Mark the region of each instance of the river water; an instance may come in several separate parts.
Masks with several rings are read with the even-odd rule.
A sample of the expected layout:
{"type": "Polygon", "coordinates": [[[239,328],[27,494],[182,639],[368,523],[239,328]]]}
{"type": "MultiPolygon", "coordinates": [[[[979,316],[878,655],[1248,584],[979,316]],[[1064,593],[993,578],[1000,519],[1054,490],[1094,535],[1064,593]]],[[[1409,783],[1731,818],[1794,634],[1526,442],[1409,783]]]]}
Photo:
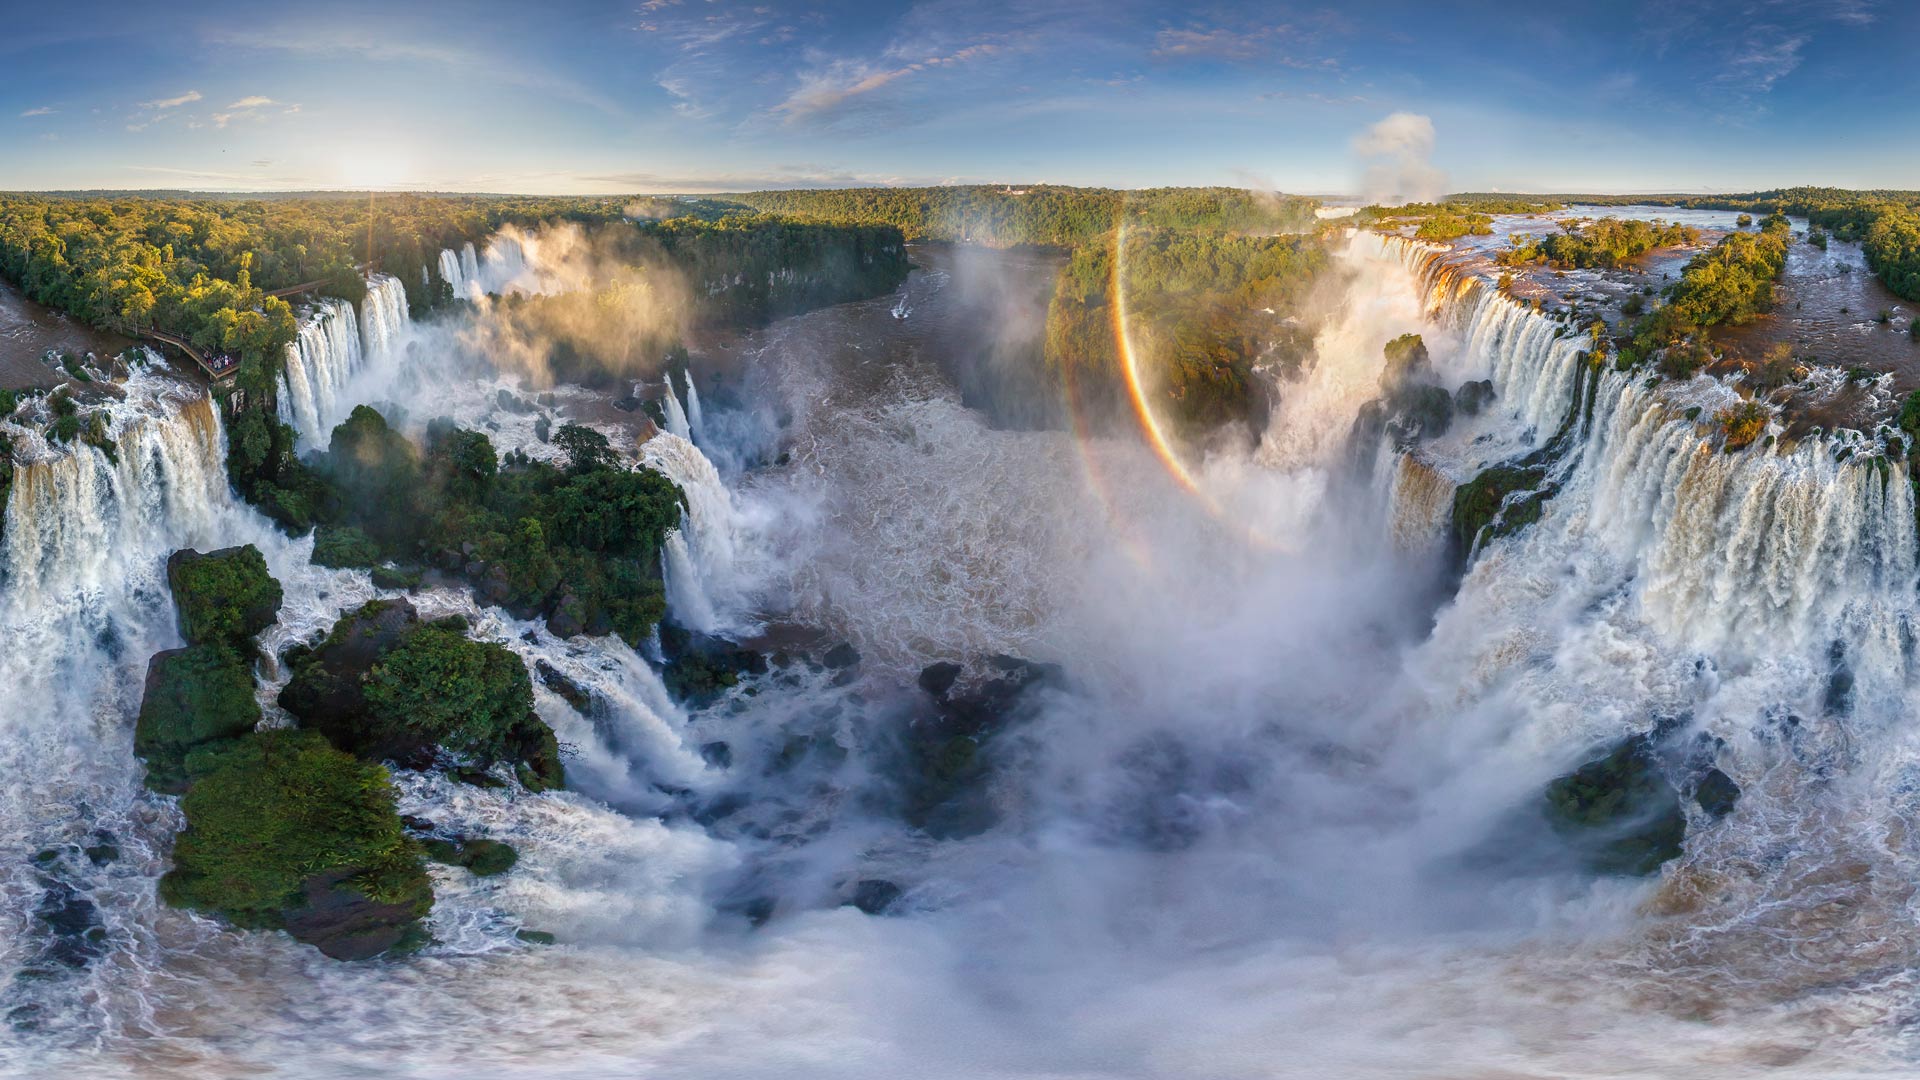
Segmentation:
{"type": "MultiPolygon", "coordinates": [[[[1554,324],[1451,272],[1424,246],[1360,236],[1343,256],[1347,286],[1256,448],[1185,461],[1180,476],[1129,435],[1085,435],[1064,405],[1019,412],[1049,265],[981,251],[930,251],[899,293],[785,320],[735,343],[725,380],[673,373],[686,431],[632,449],[690,489],[681,560],[667,566],[676,608],[811,654],[844,640],[862,656],[850,676],[801,662],[691,712],[672,702],[646,660],[615,641],[559,640],[445,589],[415,598],[426,613],[461,612],[528,659],[556,665],[594,695],[584,714],[541,687],[536,705],[576,753],[567,792],[529,796],[403,773],[402,811],[513,842],[522,861],[495,880],[435,866],[434,946],[414,959],[343,966],[275,934],[237,934],[154,901],[176,809],[140,789],[128,733],[147,654],[176,642],[158,564],[175,545],[260,544],[289,597],[270,649],[302,639],[375,592],[363,573],[317,569],[219,482],[219,418],[172,382],[138,383],[118,468],[90,456],[41,464],[8,510],[6,772],[31,779],[0,798],[5,971],[33,967],[44,877],[31,852],[108,828],[125,854],[105,866],[62,863],[63,880],[98,903],[112,948],[81,971],[11,983],[7,1005],[35,1021],[0,1033],[0,1072],[92,1076],[1388,1077],[1911,1075],[1910,984],[1920,964],[1909,817],[1920,776],[1912,735],[1913,496],[1828,438],[1725,456],[1686,414],[1734,393],[1711,378],[1657,388],[1608,374],[1540,523],[1485,550],[1453,592],[1439,535],[1454,482],[1547,441],[1587,379],[1554,324]],[[1695,731],[1744,795],[1725,821],[1693,820],[1685,856],[1648,880],[1592,877],[1556,859],[1553,838],[1524,829],[1545,781],[1662,719],[1695,731]],[[963,840],[907,829],[880,801],[922,665],[997,653],[1062,664],[1066,681],[1008,741],[990,795],[1000,823],[963,840]],[[1422,331],[1444,380],[1494,379],[1495,405],[1418,449],[1378,448],[1354,467],[1346,435],[1378,376],[1387,339],[1422,331]],[[842,906],[857,880],[902,888],[885,917],[842,906]],[[1836,654],[1855,676],[1844,710],[1827,699],[1836,654]],[[517,942],[522,927],[555,933],[552,948],[517,942]]],[[[415,425],[442,411],[539,454],[536,415],[596,417],[628,447],[642,431],[584,391],[510,409],[458,321],[394,329],[378,379],[342,380],[335,400],[398,400],[415,425]]]]}

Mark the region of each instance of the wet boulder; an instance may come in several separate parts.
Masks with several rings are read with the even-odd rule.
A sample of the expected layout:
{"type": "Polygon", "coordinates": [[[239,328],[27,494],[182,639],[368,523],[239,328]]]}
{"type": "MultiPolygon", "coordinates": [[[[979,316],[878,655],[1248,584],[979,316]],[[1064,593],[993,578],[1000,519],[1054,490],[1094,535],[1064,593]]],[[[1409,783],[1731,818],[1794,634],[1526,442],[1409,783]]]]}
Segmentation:
{"type": "Polygon", "coordinates": [[[156,791],[175,794],[185,791],[190,779],[188,756],[195,750],[224,744],[253,730],[261,718],[249,664],[224,645],[197,645],[155,654],[150,661],[134,737],[134,752],[146,762],[146,784],[156,791]]]}
{"type": "Polygon", "coordinates": [[[741,647],[723,638],[687,630],[673,623],[663,622],[658,627],[659,642],[665,663],[662,670],[663,681],[675,699],[696,708],[711,704],[747,675],[765,674],[769,669],[767,658],[759,652],[741,647]]]}
{"type": "Polygon", "coordinates": [[[1379,386],[1384,393],[1391,396],[1412,385],[1431,382],[1433,377],[1430,355],[1422,336],[1416,333],[1407,333],[1387,342],[1383,350],[1385,362],[1379,380],[1379,386]]]}
{"type": "Polygon", "coordinates": [[[592,705],[592,696],[589,690],[544,659],[536,659],[535,672],[542,685],[560,696],[578,712],[586,713],[592,705]]]}
{"type": "Polygon", "coordinates": [[[1456,412],[1465,416],[1476,416],[1494,400],[1495,392],[1491,379],[1464,382],[1453,394],[1453,406],[1456,412]]]}
{"type": "Polygon", "coordinates": [[[322,643],[303,654],[288,653],[294,673],[278,697],[279,704],[299,719],[304,727],[321,732],[338,748],[363,756],[407,762],[430,758],[432,742],[416,731],[382,732],[369,722],[365,686],[379,660],[422,625],[416,609],[406,599],[374,600],[340,618],[322,643]]]}
{"type": "Polygon", "coordinates": [[[937,664],[923,670],[921,684],[931,706],[903,724],[897,785],[903,819],[935,837],[952,838],[974,835],[992,827],[1000,817],[989,791],[998,766],[997,743],[1012,729],[1032,718],[1038,712],[1038,690],[1063,683],[1060,667],[998,654],[956,674],[937,664]]]}
{"type": "Polygon", "coordinates": [[[1557,489],[1546,483],[1547,469],[1543,466],[1509,464],[1490,467],[1456,489],[1451,514],[1451,536],[1457,559],[1462,565],[1479,546],[1492,539],[1513,534],[1538,520],[1557,489]]]}
{"type": "Polygon", "coordinates": [[[1693,782],[1692,797],[1698,806],[1712,818],[1719,819],[1732,812],[1742,792],[1738,784],[1717,767],[1710,767],[1693,782]]]}
{"type": "Polygon", "coordinates": [[[881,879],[863,879],[856,883],[846,904],[868,915],[881,915],[894,905],[903,894],[901,887],[893,882],[881,879]]]}
{"type": "Polygon", "coordinates": [[[517,863],[518,855],[512,846],[504,842],[490,839],[454,837],[450,839],[430,838],[422,842],[423,850],[429,859],[442,864],[462,867],[481,877],[495,876],[507,872],[517,863]]]}
{"type": "Polygon", "coordinates": [[[1551,827],[1577,851],[1590,868],[1600,873],[1639,876],[1655,873],[1662,864],[1680,855],[1687,824],[1679,792],[1663,770],[1654,740],[1646,734],[1624,740],[1606,754],[1549,783],[1543,794],[1543,810],[1551,827]]]}
{"type": "Polygon", "coordinates": [[[263,556],[252,544],[203,554],[190,549],[177,550],[167,561],[167,573],[183,636],[192,644],[223,645],[243,652],[251,649],[253,637],[275,623],[282,601],[282,586],[269,574],[263,556]]]}
{"type": "Polygon", "coordinates": [[[468,639],[464,622],[456,619],[422,622],[407,600],[376,600],[343,617],[319,646],[293,660],[294,673],[278,699],[282,706],[342,750],[369,761],[393,761],[411,768],[430,768],[441,749],[487,762],[509,761],[526,787],[539,791],[563,785],[563,773],[557,739],[533,709],[532,685],[525,664],[506,646],[468,639]]]}
{"type": "Polygon", "coordinates": [[[67,881],[43,876],[39,882],[43,891],[34,913],[36,921],[47,937],[38,957],[38,963],[72,969],[84,968],[105,954],[107,947],[107,933],[96,905],[67,881]]]}

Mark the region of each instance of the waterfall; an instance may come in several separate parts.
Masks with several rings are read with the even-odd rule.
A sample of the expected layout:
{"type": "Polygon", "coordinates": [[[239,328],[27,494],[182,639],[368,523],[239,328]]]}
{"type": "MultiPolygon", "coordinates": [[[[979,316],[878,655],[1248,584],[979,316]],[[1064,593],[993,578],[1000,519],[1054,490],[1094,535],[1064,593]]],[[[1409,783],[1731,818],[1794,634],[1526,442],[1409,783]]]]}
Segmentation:
{"type": "Polygon", "coordinates": [[[478,300],[484,293],[479,277],[479,269],[474,245],[470,242],[462,244],[461,250],[442,249],[438,257],[438,268],[440,276],[451,288],[453,298],[457,300],[478,300]]]}
{"type": "Polygon", "coordinates": [[[1395,454],[1388,501],[1390,536],[1395,546],[1402,551],[1415,552],[1433,549],[1450,519],[1455,484],[1425,459],[1414,453],[1395,454]]]}
{"type": "Polygon", "coordinates": [[[449,285],[452,297],[456,300],[467,299],[470,284],[457,254],[452,249],[441,249],[438,258],[438,269],[441,279],[449,285]]]}
{"type": "Polygon", "coordinates": [[[351,375],[360,369],[363,355],[358,321],[351,303],[335,299],[321,299],[300,324],[296,341],[287,346],[284,370],[280,381],[279,414],[310,446],[324,443],[330,422],[337,416],[338,394],[351,375]]]}
{"type": "Polygon", "coordinates": [[[684,435],[662,431],[647,441],[642,447],[642,461],[675,481],[686,498],[680,529],[669,535],[663,559],[669,605],[676,619],[689,628],[709,632],[736,626],[745,603],[740,561],[743,545],[742,514],[712,463],[684,435]]]}
{"type": "Polygon", "coordinates": [[[410,325],[409,311],[403,285],[398,278],[384,274],[374,274],[368,278],[366,296],[361,307],[360,324],[363,336],[364,355],[370,363],[387,358],[397,349],[399,341],[410,325]]]}
{"type": "Polygon", "coordinates": [[[692,441],[692,432],[688,417],[675,391],[671,371],[664,376],[666,395],[663,401],[667,430],[682,440],[692,441]]]}
{"type": "Polygon", "coordinates": [[[1700,649],[1750,652],[1822,649],[1847,626],[1886,620],[1910,603],[1915,591],[1916,545],[1912,488],[1892,462],[1866,453],[1853,432],[1805,439],[1792,446],[1756,446],[1725,454],[1707,427],[1685,417],[1682,406],[1625,374],[1612,373],[1602,381],[1593,429],[1571,481],[1586,505],[1580,528],[1620,560],[1639,567],[1642,611],[1661,630],[1700,649]]]}
{"type": "Polygon", "coordinates": [[[78,587],[91,590],[126,576],[131,564],[208,532],[216,512],[230,503],[224,470],[223,434],[212,403],[202,395],[179,403],[173,416],[143,416],[122,424],[115,440],[118,464],[97,448],[77,442],[56,456],[18,465],[6,514],[4,572],[9,609],[20,614],[50,603],[52,595],[78,587]]]}
{"type": "Polygon", "coordinates": [[[707,442],[704,414],[698,392],[689,370],[684,373],[687,392],[685,407],[689,433],[688,438],[697,444],[703,444],[707,442]]]}
{"type": "Polygon", "coordinates": [[[1460,330],[1465,346],[1458,365],[1488,372],[1496,387],[1496,407],[1519,418],[1537,439],[1551,435],[1561,421],[1578,382],[1580,353],[1592,347],[1589,338],[1509,297],[1479,276],[1452,264],[1448,247],[1360,230],[1354,237],[1354,246],[1360,253],[1398,263],[1415,279],[1420,300],[1431,319],[1460,330]]]}

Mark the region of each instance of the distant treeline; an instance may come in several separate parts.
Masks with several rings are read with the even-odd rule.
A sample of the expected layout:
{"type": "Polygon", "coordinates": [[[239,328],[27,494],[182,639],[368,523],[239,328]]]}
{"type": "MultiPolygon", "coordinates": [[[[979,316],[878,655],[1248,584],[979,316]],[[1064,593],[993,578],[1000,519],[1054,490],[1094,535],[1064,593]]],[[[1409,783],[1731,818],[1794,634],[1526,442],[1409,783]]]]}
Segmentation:
{"type": "Polygon", "coordinates": [[[891,287],[906,270],[899,233],[885,228],[850,229],[786,222],[705,200],[622,198],[449,197],[386,193],[367,198],[149,198],[117,194],[92,197],[0,194],[0,272],[34,299],[106,329],[129,334],[155,328],[241,360],[241,385],[262,390],[272,385],[297,327],[292,309],[267,292],[319,281],[318,292],[356,302],[364,295],[364,269],[396,274],[417,312],[449,299],[435,271],[440,250],[482,240],[505,224],[529,226],[561,221],[629,230],[634,246],[663,254],[699,280],[737,282],[712,302],[714,319],[752,321],[795,310],[891,287]],[[769,275],[795,265],[809,273],[785,282],[769,275]]]}
{"type": "Polygon", "coordinates": [[[1074,248],[1102,237],[1123,222],[1148,226],[1267,233],[1304,231],[1313,228],[1316,200],[1222,187],[1125,190],[1038,185],[1029,187],[973,186],[766,191],[713,197],[784,217],[823,222],[894,225],[909,239],[976,243],[988,246],[1074,248]]]}
{"type": "MultiPolygon", "coordinates": [[[[1908,300],[1920,300],[1920,191],[1881,189],[1859,191],[1819,187],[1797,187],[1738,194],[1700,195],[1545,195],[1532,197],[1558,203],[1604,206],[1653,205],[1803,216],[1838,239],[1861,242],[1869,265],[1891,290],[1908,300]]],[[[1513,200],[1511,195],[1469,193],[1449,196],[1447,201],[1473,205],[1477,210],[1491,203],[1513,200]]]]}

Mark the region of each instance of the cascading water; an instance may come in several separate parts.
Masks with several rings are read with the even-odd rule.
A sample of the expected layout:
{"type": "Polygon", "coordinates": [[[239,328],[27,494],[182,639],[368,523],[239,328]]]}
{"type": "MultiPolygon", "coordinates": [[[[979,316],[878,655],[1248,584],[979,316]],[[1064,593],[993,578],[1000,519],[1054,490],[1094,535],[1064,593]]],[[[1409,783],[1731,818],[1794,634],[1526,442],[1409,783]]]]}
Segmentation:
{"type": "Polygon", "coordinates": [[[403,284],[394,275],[374,274],[367,279],[367,294],[361,305],[360,324],[363,335],[363,354],[371,364],[387,358],[395,354],[410,324],[408,305],[403,284]]]}
{"type": "Polygon", "coordinates": [[[457,300],[476,301],[484,294],[480,279],[480,273],[474,245],[468,241],[457,251],[443,248],[437,259],[439,275],[450,287],[453,298],[457,300]]]}
{"type": "Polygon", "coordinates": [[[744,621],[748,597],[741,549],[747,544],[743,516],[712,463],[687,439],[670,431],[657,433],[641,447],[642,462],[676,481],[686,498],[681,527],[669,535],[663,553],[665,579],[670,609],[679,623],[691,629],[710,633],[721,631],[739,634],[751,629],[744,621]]]}
{"type": "Polygon", "coordinates": [[[688,428],[688,440],[697,444],[704,444],[707,439],[704,413],[697,388],[690,371],[685,374],[687,394],[685,406],[688,428]]]}
{"type": "Polygon", "coordinates": [[[359,325],[352,305],[340,299],[321,299],[301,322],[296,340],[287,347],[278,403],[281,419],[290,424],[309,445],[323,444],[330,421],[338,415],[338,396],[350,378],[361,368],[363,354],[359,325]]]}
{"type": "Polygon", "coordinates": [[[662,404],[667,430],[679,438],[688,442],[692,442],[692,429],[687,415],[675,390],[671,372],[667,372],[664,376],[665,395],[662,404]]]}
{"type": "MultiPolygon", "coordinates": [[[[178,811],[141,788],[126,734],[146,656],[176,641],[159,561],[176,545],[260,544],[289,598],[264,647],[276,653],[375,593],[364,571],[324,571],[225,490],[217,414],[197,392],[143,374],[114,416],[119,466],[91,447],[25,455],[8,513],[4,685],[34,707],[4,710],[0,814],[10,853],[111,827],[129,854],[81,883],[102,904],[113,949],[75,993],[13,992],[123,1071],[449,1074],[451,1068],[740,1076],[1271,1075],[1276,1060],[1313,1060],[1325,1075],[1901,1075],[1920,943],[1910,910],[1920,860],[1907,837],[1920,761],[1910,747],[1915,540],[1910,486],[1871,441],[1846,433],[1725,451],[1707,418],[1736,391],[1709,378],[1661,385],[1580,364],[1584,343],[1409,243],[1355,239],[1354,284],[1250,460],[1217,455],[1195,471],[1198,501],[1134,441],[989,428],[922,355],[951,298],[916,290],[913,319],[893,319],[888,298],[782,321],[743,350],[748,404],[776,417],[787,462],[721,478],[703,450],[708,423],[667,381],[668,428],[640,450],[688,499],[664,567],[675,620],[732,634],[770,613],[858,646],[858,664],[835,671],[798,662],[688,714],[644,660],[615,639],[563,641],[445,587],[414,594],[425,615],[454,614],[588,691],[580,711],[536,679],[536,708],[570,747],[570,791],[530,796],[399,771],[402,810],[515,843],[521,863],[497,880],[436,868],[435,944],[422,958],[332,966],[274,933],[239,933],[157,906],[152,892],[178,811]],[[1656,721],[1675,725],[1744,792],[1722,821],[1689,808],[1685,854],[1647,883],[1555,869],[1552,840],[1506,841],[1551,778],[1656,721]],[[1071,682],[1005,744],[991,794],[1000,823],[974,837],[935,837],[884,814],[922,665],[1000,653],[1061,661],[1071,682]],[[1443,379],[1491,379],[1492,404],[1417,447],[1382,444],[1368,476],[1337,468],[1360,408],[1377,394],[1383,341],[1421,331],[1443,379]],[[1449,603],[1421,608],[1456,482],[1547,442],[1573,416],[1540,519],[1482,545],[1449,603]],[[855,883],[883,879],[902,891],[884,919],[838,906],[855,883]],[[715,913],[733,888],[749,888],[758,916],[715,913]],[[560,949],[520,945],[519,927],[556,931],[560,949]],[[1242,512],[1288,544],[1249,544],[1242,512]]],[[[0,879],[6,928],[28,927],[38,885],[24,869],[0,879]]],[[[531,419],[494,429],[501,450],[534,447],[531,419]]],[[[0,1070],[54,1055],[0,1038],[0,1070]]],[[[34,940],[24,929],[5,937],[0,960],[20,968],[34,940]]]]}

